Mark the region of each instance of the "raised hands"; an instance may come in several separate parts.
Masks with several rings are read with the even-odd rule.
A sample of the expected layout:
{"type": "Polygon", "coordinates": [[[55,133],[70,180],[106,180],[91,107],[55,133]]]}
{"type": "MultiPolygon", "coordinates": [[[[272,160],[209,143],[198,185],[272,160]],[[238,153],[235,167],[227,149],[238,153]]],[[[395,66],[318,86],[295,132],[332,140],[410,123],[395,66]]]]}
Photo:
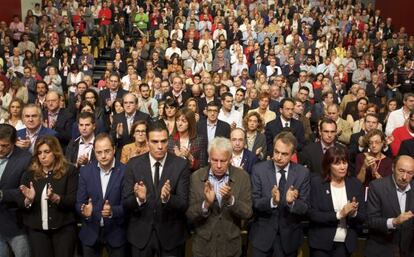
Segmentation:
{"type": "Polygon", "coordinates": [[[353,197],[351,203],[349,200],[348,203],[345,205],[344,205],[340,212],[340,218],[343,218],[349,216],[355,215],[356,211],[357,213],[359,203],[357,202],[355,197],[353,197]]]}
{"type": "Polygon", "coordinates": [[[171,187],[170,180],[167,179],[161,190],[161,201],[164,203],[168,202],[169,199],[171,194],[171,187]]]}
{"type": "Polygon", "coordinates": [[[106,218],[110,218],[112,216],[112,212],[111,205],[110,205],[108,200],[105,200],[105,202],[103,208],[101,212],[102,217],[106,218]]]}
{"type": "Polygon", "coordinates": [[[298,190],[293,187],[293,185],[291,185],[287,191],[286,194],[286,202],[289,204],[291,204],[298,198],[299,194],[298,190]]]}
{"type": "Polygon", "coordinates": [[[24,186],[26,185],[21,185],[20,188],[21,193],[24,195],[25,199],[25,203],[30,204],[33,202],[36,194],[34,187],[32,182],[30,182],[29,187],[24,186]]]}
{"type": "Polygon", "coordinates": [[[277,186],[275,184],[274,187],[272,189],[272,201],[274,205],[278,205],[280,201],[280,192],[277,186]]]}
{"type": "Polygon", "coordinates": [[[213,203],[215,198],[215,193],[213,185],[208,181],[206,181],[204,187],[204,194],[205,202],[204,200],[205,206],[205,208],[209,208],[213,203]]]}
{"type": "Polygon", "coordinates": [[[82,215],[86,218],[87,218],[91,217],[93,209],[92,200],[90,197],[87,204],[82,204],[81,208],[80,209],[82,215]]]}
{"type": "Polygon", "coordinates": [[[396,226],[400,225],[409,220],[413,218],[414,216],[413,212],[412,211],[409,211],[401,213],[398,217],[394,218],[392,222],[394,226],[396,226]]]}
{"type": "Polygon", "coordinates": [[[53,189],[50,183],[48,183],[47,188],[47,192],[46,199],[53,203],[59,203],[60,199],[59,195],[55,194],[53,191],[53,189]]]}
{"type": "Polygon", "coordinates": [[[225,185],[220,188],[220,193],[222,197],[222,200],[227,203],[230,203],[232,198],[232,195],[231,188],[227,182],[225,185]]]}
{"type": "Polygon", "coordinates": [[[138,198],[141,203],[144,203],[146,201],[147,189],[143,181],[138,182],[140,183],[135,183],[134,188],[134,193],[137,198],[138,198]]]}

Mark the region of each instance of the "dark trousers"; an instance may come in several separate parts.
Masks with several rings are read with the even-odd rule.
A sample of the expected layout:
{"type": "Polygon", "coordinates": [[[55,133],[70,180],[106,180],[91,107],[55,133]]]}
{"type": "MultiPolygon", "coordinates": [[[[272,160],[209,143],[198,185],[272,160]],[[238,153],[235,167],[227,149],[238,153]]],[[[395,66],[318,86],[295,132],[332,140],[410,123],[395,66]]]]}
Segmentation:
{"type": "Polygon", "coordinates": [[[48,230],[38,230],[28,229],[28,234],[29,240],[31,247],[32,253],[32,257],[73,257],[75,252],[76,244],[76,238],[75,225],[71,224],[58,229],[48,230]]]}
{"type": "Polygon", "coordinates": [[[153,256],[162,257],[183,257],[184,255],[184,246],[180,246],[170,250],[162,249],[160,241],[158,236],[155,230],[152,230],[149,241],[145,247],[141,249],[137,248],[136,246],[132,245],[132,257],[155,257],[153,256]]]}
{"type": "Polygon", "coordinates": [[[103,250],[105,247],[108,253],[109,257],[124,257],[126,248],[125,245],[118,247],[112,247],[107,243],[105,238],[104,237],[105,232],[104,228],[100,228],[99,235],[96,243],[92,246],[88,246],[83,244],[82,249],[83,247],[83,257],[101,257],[103,253],[103,250]]]}
{"type": "Polygon", "coordinates": [[[297,255],[297,251],[291,253],[285,254],[282,248],[282,244],[281,239],[279,234],[278,233],[275,237],[273,244],[269,251],[265,252],[253,247],[252,252],[252,257],[296,257],[297,255]]]}
{"type": "Polygon", "coordinates": [[[310,256],[313,257],[348,257],[351,255],[350,254],[346,248],[345,244],[343,243],[338,242],[334,242],[333,247],[330,251],[322,250],[318,249],[310,248],[310,256]]]}

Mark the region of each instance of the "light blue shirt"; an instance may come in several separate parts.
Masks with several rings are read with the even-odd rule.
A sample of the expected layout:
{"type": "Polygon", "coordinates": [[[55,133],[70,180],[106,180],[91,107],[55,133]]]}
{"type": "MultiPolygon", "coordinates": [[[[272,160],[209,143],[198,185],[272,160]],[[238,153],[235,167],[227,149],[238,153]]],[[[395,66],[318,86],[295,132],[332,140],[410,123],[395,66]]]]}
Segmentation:
{"type": "MultiPolygon", "coordinates": [[[[393,180],[395,184],[396,188],[398,201],[401,213],[405,212],[406,208],[406,204],[407,192],[411,190],[411,188],[410,183],[403,191],[395,182],[395,180],[393,176],[393,180]]],[[[392,222],[394,218],[388,218],[387,221],[387,228],[390,229],[394,229],[396,228],[393,224],[392,222]]]]}

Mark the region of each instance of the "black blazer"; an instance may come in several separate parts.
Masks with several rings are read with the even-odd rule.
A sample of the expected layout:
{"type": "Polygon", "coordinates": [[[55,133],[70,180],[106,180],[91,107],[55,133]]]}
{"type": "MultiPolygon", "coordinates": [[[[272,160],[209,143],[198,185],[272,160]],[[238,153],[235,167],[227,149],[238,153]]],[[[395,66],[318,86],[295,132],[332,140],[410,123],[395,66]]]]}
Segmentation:
{"type": "MultiPolygon", "coordinates": [[[[80,138],[79,136],[78,138],[74,139],[71,140],[68,145],[65,152],[65,156],[68,161],[74,165],[76,165],[78,159],[78,155],[80,138]]],[[[93,149],[92,148],[91,156],[89,162],[96,159],[95,156],[93,149]]]]}
{"type": "Polygon", "coordinates": [[[48,223],[49,229],[57,229],[69,224],[75,223],[75,208],[76,196],[78,181],[78,172],[73,165],[67,165],[67,169],[66,174],[59,179],[56,179],[50,176],[48,178],[34,179],[34,173],[28,169],[22,177],[21,184],[29,187],[30,182],[33,182],[33,185],[36,192],[35,198],[30,208],[24,208],[24,196],[21,194],[20,204],[23,214],[23,221],[26,226],[32,229],[42,230],[41,198],[42,192],[47,183],[50,183],[55,193],[59,195],[61,199],[58,204],[54,204],[50,203],[48,207],[48,213],[49,221],[48,223]]]}
{"type": "MultiPolygon", "coordinates": [[[[115,114],[113,117],[112,127],[110,132],[113,139],[116,144],[118,149],[122,149],[123,146],[127,144],[132,142],[132,139],[129,131],[128,130],[127,120],[126,119],[125,112],[121,112],[123,113],[115,114]],[[123,133],[121,137],[117,138],[116,134],[116,130],[118,122],[123,124],[123,133]]],[[[137,110],[134,117],[134,122],[141,120],[145,120],[148,124],[151,120],[151,117],[147,114],[137,110]]]]}
{"type": "MultiPolygon", "coordinates": [[[[198,108],[200,117],[206,118],[205,117],[207,116],[204,114],[204,110],[206,110],[207,106],[207,102],[205,97],[203,97],[198,100],[198,108]]],[[[214,100],[213,100],[218,107],[219,108],[221,108],[221,103],[219,99],[215,97],[214,100]]]]}
{"type": "MultiPolygon", "coordinates": [[[[312,142],[305,146],[298,156],[299,158],[299,163],[303,165],[309,169],[311,173],[311,175],[318,175],[318,176],[322,174],[322,160],[324,155],[321,142],[312,142]]],[[[337,146],[341,144],[335,143],[336,147],[337,146]]]]}
{"type": "MultiPolygon", "coordinates": [[[[230,135],[231,129],[229,124],[223,121],[219,120],[217,120],[217,125],[215,133],[215,137],[223,137],[230,138],[230,135]]],[[[197,134],[203,135],[206,139],[208,139],[207,126],[207,119],[200,119],[197,124],[197,134]]]]}
{"type": "MultiPolygon", "coordinates": [[[[397,244],[400,248],[400,257],[410,257],[414,256],[414,220],[410,219],[395,229],[387,229],[387,219],[396,217],[401,213],[395,183],[392,175],[384,178],[375,180],[370,183],[369,188],[367,206],[367,212],[368,226],[370,234],[366,244],[365,252],[365,256],[370,257],[385,257],[394,256],[395,247],[393,245],[397,244]]],[[[407,192],[406,197],[406,206],[405,211],[414,211],[414,183],[412,180],[410,184],[412,189],[407,192]]]]}
{"type": "Polygon", "coordinates": [[[414,158],[414,139],[410,139],[402,141],[398,154],[399,155],[406,155],[410,156],[414,158]]]}
{"type": "Polygon", "coordinates": [[[265,66],[262,62],[260,68],[259,68],[257,64],[255,64],[251,65],[251,66],[249,70],[249,75],[251,78],[255,78],[256,72],[260,71],[261,72],[265,74],[266,74],[266,64],[265,66]]]}
{"type": "MultiPolygon", "coordinates": [[[[309,227],[309,244],[311,248],[329,251],[333,249],[333,241],[339,221],[336,217],[336,213],[334,209],[330,185],[330,181],[326,181],[320,176],[314,176],[311,180],[310,207],[309,212],[309,218],[310,222],[309,227]]],[[[347,198],[350,202],[354,196],[359,204],[357,214],[355,217],[346,217],[347,229],[347,234],[345,240],[345,245],[349,253],[355,252],[357,245],[358,235],[357,231],[361,229],[366,215],[364,196],[364,190],[362,184],[354,177],[345,177],[345,185],[347,198]]]]}
{"type": "Polygon", "coordinates": [[[273,120],[267,123],[265,127],[265,131],[267,146],[267,155],[272,157],[273,153],[273,141],[276,135],[283,131],[291,131],[296,138],[298,143],[297,148],[296,150],[300,151],[303,147],[305,143],[304,133],[304,129],[303,125],[300,121],[293,119],[290,120],[290,128],[284,128],[281,122],[281,120],[280,116],[278,116],[273,120]]]}
{"type": "MultiPolygon", "coordinates": [[[[104,89],[99,92],[99,98],[100,104],[99,104],[105,111],[105,113],[109,114],[111,110],[109,110],[111,109],[106,107],[106,99],[110,99],[110,89],[104,89]]],[[[117,92],[117,96],[116,97],[117,99],[121,99],[122,98],[124,94],[128,93],[129,92],[121,88],[119,88],[117,92]]]]}
{"type": "Polygon", "coordinates": [[[149,153],[130,159],[125,170],[125,174],[123,192],[123,203],[125,210],[129,212],[129,225],[127,229],[127,239],[131,244],[140,249],[145,249],[149,240],[153,229],[155,229],[162,249],[170,250],[184,244],[187,236],[186,229],[186,220],[185,213],[188,207],[189,182],[190,174],[188,167],[187,161],[170,153],[168,153],[162,170],[158,188],[154,188],[151,168],[150,165],[149,153]],[[147,197],[146,202],[139,206],[134,193],[134,185],[141,181],[147,186],[147,197]],[[171,195],[169,200],[166,204],[161,203],[160,192],[167,179],[170,180],[171,188],[171,195]]]}
{"type": "Polygon", "coordinates": [[[180,108],[184,105],[188,98],[189,99],[191,96],[192,95],[188,92],[183,90],[181,93],[181,97],[182,99],[180,103],[179,104],[177,100],[177,99],[173,94],[171,90],[170,91],[165,93],[163,96],[163,100],[169,99],[170,98],[174,99],[178,103],[180,108]]]}
{"type": "Polygon", "coordinates": [[[18,147],[14,147],[13,151],[9,158],[0,180],[0,189],[3,193],[3,197],[0,203],[0,220],[2,220],[2,224],[0,227],[0,234],[7,237],[13,237],[24,233],[21,222],[21,216],[18,216],[17,209],[17,203],[19,202],[21,193],[19,189],[21,177],[30,164],[31,159],[31,155],[28,151],[22,150],[18,147]]]}
{"type": "MultiPolygon", "coordinates": [[[[61,108],[58,113],[57,119],[54,128],[53,128],[57,133],[56,137],[58,138],[63,148],[65,148],[71,139],[72,137],[72,125],[74,121],[74,118],[72,114],[69,110],[61,108]]],[[[49,122],[48,117],[48,112],[45,110],[43,110],[43,118],[46,123],[48,123],[49,122]]]]}

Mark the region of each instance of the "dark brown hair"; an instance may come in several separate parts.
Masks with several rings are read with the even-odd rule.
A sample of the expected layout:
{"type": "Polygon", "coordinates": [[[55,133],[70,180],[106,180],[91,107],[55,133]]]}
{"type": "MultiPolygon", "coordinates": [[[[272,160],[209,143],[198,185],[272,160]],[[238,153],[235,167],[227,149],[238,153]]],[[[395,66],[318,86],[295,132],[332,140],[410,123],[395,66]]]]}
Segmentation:
{"type": "Polygon", "coordinates": [[[322,178],[326,181],[330,181],[331,179],[331,165],[343,161],[348,163],[348,152],[346,148],[342,146],[336,145],[334,145],[334,146],[328,149],[325,153],[322,162],[322,178]]]}
{"type": "Polygon", "coordinates": [[[196,137],[197,136],[196,129],[196,123],[195,116],[194,112],[186,107],[183,108],[177,111],[176,116],[176,121],[179,117],[184,116],[188,123],[188,128],[189,138],[192,139],[196,137]]]}

